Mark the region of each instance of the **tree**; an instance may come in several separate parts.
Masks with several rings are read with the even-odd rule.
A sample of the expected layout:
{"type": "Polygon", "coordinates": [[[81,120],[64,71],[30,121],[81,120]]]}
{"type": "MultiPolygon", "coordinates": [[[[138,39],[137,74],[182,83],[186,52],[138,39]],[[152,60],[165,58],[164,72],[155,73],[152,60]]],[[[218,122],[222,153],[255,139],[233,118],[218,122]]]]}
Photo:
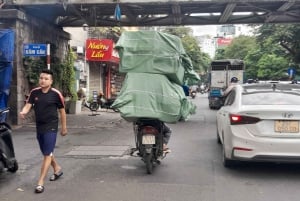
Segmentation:
{"type": "Polygon", "coordinates": [[[243,35],[233,39],[231,44],[225,48],[223,49],[219,49],[217,50],[215,59],[239,59],[244,60],[246,68],[245,69],[245,77],[255,79],[257,76],[257,62],[260,58],[261,56],[260,51],[258,51],[259,47],[256,42],[256,38],[253,36],[243,36],[243,35]]]}
{"type": "Polygon", "coordinates": [[[245,65],[245,77],[248,79],[257,79],[257,70],[258,72],[257,62],[261,57],[262,56],[261,52],[259,48],[255,48],[255,49],[250,50],[244,59],[245,65]]]}
{"type": "Polygon", "coordinates": [[[122,32],[123,31],[121,27],[97,27],[95,28],[89,28],[89,36],[92,38],[100,38],[111,39],[116,43],[118,40],[122,32]]]}
{"type": "Polygon", "coordinates": [[[300,61],[300,26],[298,26],[290,24],[264,24],[257,29],[256,32],[258,34],[257,39],[259,42],[268,41],[268,40],[273,44],[277,44],[281,46],[285,51],[285,56],[287,56],[291,61],[299,65],[300,61]]]}
{"type": "Polygon", "coordinates": [[[285,78],[283,77],[287,77],[286,74],[286,66],[288,65],[288,61],[285,58],[281,57],[276,56],[278,55],[272,54],[264,54],[260,59],[257,64],[258,68],[257,77],[260,79],[266,79],[279,80],[285,78]]]}
{"type": "Polygon", "coordinates": [[[62,92],[64,97],[70,97],[72,101],[73,100],[77,100],[78,99],[77,94],[75,88],[75,72],[74,65],[75,55],[71,48],[69,48],[69,49],[64,62],[62,65],[63,69],[62,76],[62,84],[61,82],[62,92]]]}
{"type": "Polygon", "coordinates": [[[257,48],[255,38],[256,37],[240,35],[242,36],[240,36],[235,38],[234,39],[230,45],[226,48],[225,49],[224,54],[225,58],[239,59],[244,60],[250,50],[257,48]]]}
{"type": "Polygon", "coordinates": [[[189,56],[192,62],[195,71],[199,73],[203,72],[207,72],[207,70],[210,64],[211,59],[210,59],[209,55],[201,51],[201,49],[198,44],[197,40],[192,34],[192,29],[188,27],[170,27],[165,29],[162,31],[177,36],[181,39],[182,43],[187,55],[189,56]]]}

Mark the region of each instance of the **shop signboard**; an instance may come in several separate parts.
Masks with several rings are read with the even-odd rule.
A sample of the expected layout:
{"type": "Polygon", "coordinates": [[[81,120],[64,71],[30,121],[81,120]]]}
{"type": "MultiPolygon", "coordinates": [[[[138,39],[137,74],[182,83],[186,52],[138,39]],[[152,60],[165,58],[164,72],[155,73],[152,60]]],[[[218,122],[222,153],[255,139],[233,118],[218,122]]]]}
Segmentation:
{"type": "Polygon", "coordinates": [[[24,44],[23,49],[23,55],[26,56],[46,56],[47,54],[47,45],[45,44],[24,44]]]}
{"type": "Polygon", "coordinates": [[[217,41],[217,45],[220,46],[227,46],[231,44],[232,40],[232,38],[218,38],[217,41]]]}
{"type": "Polygon", "coordinates": [[[108,62],[108,61],[112,62],[119,63],[119,57],[114,48],[114,43],[112,40],[108,39],[87,39],[86,42],[86,60],[89,61],[101,61],[108,62]]]}

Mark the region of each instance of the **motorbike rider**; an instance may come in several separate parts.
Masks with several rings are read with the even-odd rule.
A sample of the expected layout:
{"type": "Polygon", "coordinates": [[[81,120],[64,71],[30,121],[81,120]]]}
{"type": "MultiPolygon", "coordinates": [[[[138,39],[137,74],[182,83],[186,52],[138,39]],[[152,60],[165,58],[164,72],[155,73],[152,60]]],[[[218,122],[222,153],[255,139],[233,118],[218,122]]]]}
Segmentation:
{"type": "Polygon", "coordinates": [[[200,86],[200,91],[205,92],[206,88],[207,88],[205,84],[203,82],[200,86]]]}
{"type": "Polygon", "coordinates": [[[237,85],[239,80],[238,79],[237,77],[232,77],[229,85],[223,93],[223,96],[226,97],[235,85],[237,85]]]}
{"type": "Polygon", "coordinates": [[[190,88],[190,94],[193,92],[195,92],[196,94],[198,86],[196,85],[192,85],[190,88]]]}
{"type": "MultiPolygon", "coordinates": [[[[171,136],[172,132],[173,131],[169,128],[171,127],[169,127],[165,124],[167,123],[161,122],[162,127],[161,130],[162,128],[163,140],[163,152],[166,153],[170,153],[171,151],[167,146],[171,136]]],[[[135,126],[137,122],[133,122],[133,126],[135,126]]]]}
{"type": "Polygon", "coordinates": [[[171,151],[167,146],[168,143],[172,133],[172,131],[164,122],[163,125],[163,129],[162,127],[163,131],[163,151],[166,153],[170,153],[171,151]]]}
{"type": "Polygon", "coordinates": [[[185,94],[185,96],[189,96],[189,86],[185,84],[183,85],[182,86],[183,90],[185,94]]]}

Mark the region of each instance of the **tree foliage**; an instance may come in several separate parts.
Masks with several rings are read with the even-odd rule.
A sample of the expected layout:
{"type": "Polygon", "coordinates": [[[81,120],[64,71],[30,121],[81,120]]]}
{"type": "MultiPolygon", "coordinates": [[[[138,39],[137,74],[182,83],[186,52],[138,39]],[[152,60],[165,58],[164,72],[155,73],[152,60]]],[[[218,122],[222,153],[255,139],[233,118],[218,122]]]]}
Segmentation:
{"type": "Polygon", "coordinates": [[[69,48],[69,50],[67,54],[64,62],[62,65],[63,69],[62,76],[62,80],[61,84],[63,96],[65,97],[69,97],[73,100],[77,100],[78,99],[77,94],[75,88],[75,80],[76,82],[75,75],[75,71],[74,67],[75,55],[71,48],[69,48]]]}
{"type": "Polygon", "coordinates": [[[250,36],[243,36],[243,35],[234,39],[228,49],[227,47],[224,52],[224,56],[227,58],[244,59],[247,55],[250,49],[251,50],[257,48],[255,38],[250,36]]]}
{"type": "Polygon", "coordinates": [[[246,78],[261,79],[288,79],[286,72],[289,67],[294,66],[299,73],[300,53],[300,27],[293,25],[265,24],[256,28],[255,32],[256,36],[242,36],[235,38],[231,44],[224,49],[218,50],[216,54],[216,59],[235,58],[244,60],[246,65],[246,78]]]}
{"type": "Polygon", "coordinates": [[[286,55],[291,61],[296,63],[299,64],[300,62],[300,26],[295,25],[291,24],[264,24],[257,29],[257,34],[258,34],[257,38],[258,42],[263,43],[265,42],[263,41],[268,41],[272,44],[277,44],[281,46],[285,51],[286,55]]]}
{"type": "Polygon", "coordinates": [[[257,77],[260,79],[270,79],[270,75],[271,75],[271,79],[277,80],[281,79],[285,76],[286,68],[288,65],[288,63],[286,59],[282,57],[278,57],[277,55],[273,54],[265,54],[258,60],[257,65],[258,66],[257,77]]]}
{"type": "MultiPolygon", "coordinates": [[[[35,57],[37,58],[29,57],[24,57],[23,60],[23,64],[25,71],[25,75],[28,80],[30,88],[33,88],[39,85],[39,77],[40,73],[43,69],[47,68],[47,57],[35,57]]],[[[63,68],[60,60],[56,55],[57,50],[58,48],[55,44],[51,43],[50,46],[51,46],[50,51],[50,57],[51,65],[50,67],[53,72],[54,76],[53,77],[53,87],[60,89],[61,89],[61,85],[62,75],[63,68]]]]}
{"type": "Polygon", "coordinates": [[[187,55],[189,56],[192,62],[195,71],[199,73],[203,72],[207,72],[211,60],[208,54],[201,51],[201,48],[199,47],[197,39],[192,35],[192,29],[187,27],[169,27],[162,31],[173,35],[179,36],[177,37],[181,38],[182,43],[187,55]]]}

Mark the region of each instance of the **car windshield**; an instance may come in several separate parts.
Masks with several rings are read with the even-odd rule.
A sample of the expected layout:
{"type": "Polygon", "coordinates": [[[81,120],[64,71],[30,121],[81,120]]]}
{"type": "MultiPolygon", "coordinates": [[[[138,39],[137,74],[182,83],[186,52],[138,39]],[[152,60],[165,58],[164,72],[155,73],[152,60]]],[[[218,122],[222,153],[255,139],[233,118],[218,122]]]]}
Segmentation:
{"type": "Polygon", "coordinates": [[[267,92],[263,91],[265,92],[245,93],[243,93],[242,96],[242,104],[245,105],[300,105],[300,93],[287,92],[267,92]]]}

